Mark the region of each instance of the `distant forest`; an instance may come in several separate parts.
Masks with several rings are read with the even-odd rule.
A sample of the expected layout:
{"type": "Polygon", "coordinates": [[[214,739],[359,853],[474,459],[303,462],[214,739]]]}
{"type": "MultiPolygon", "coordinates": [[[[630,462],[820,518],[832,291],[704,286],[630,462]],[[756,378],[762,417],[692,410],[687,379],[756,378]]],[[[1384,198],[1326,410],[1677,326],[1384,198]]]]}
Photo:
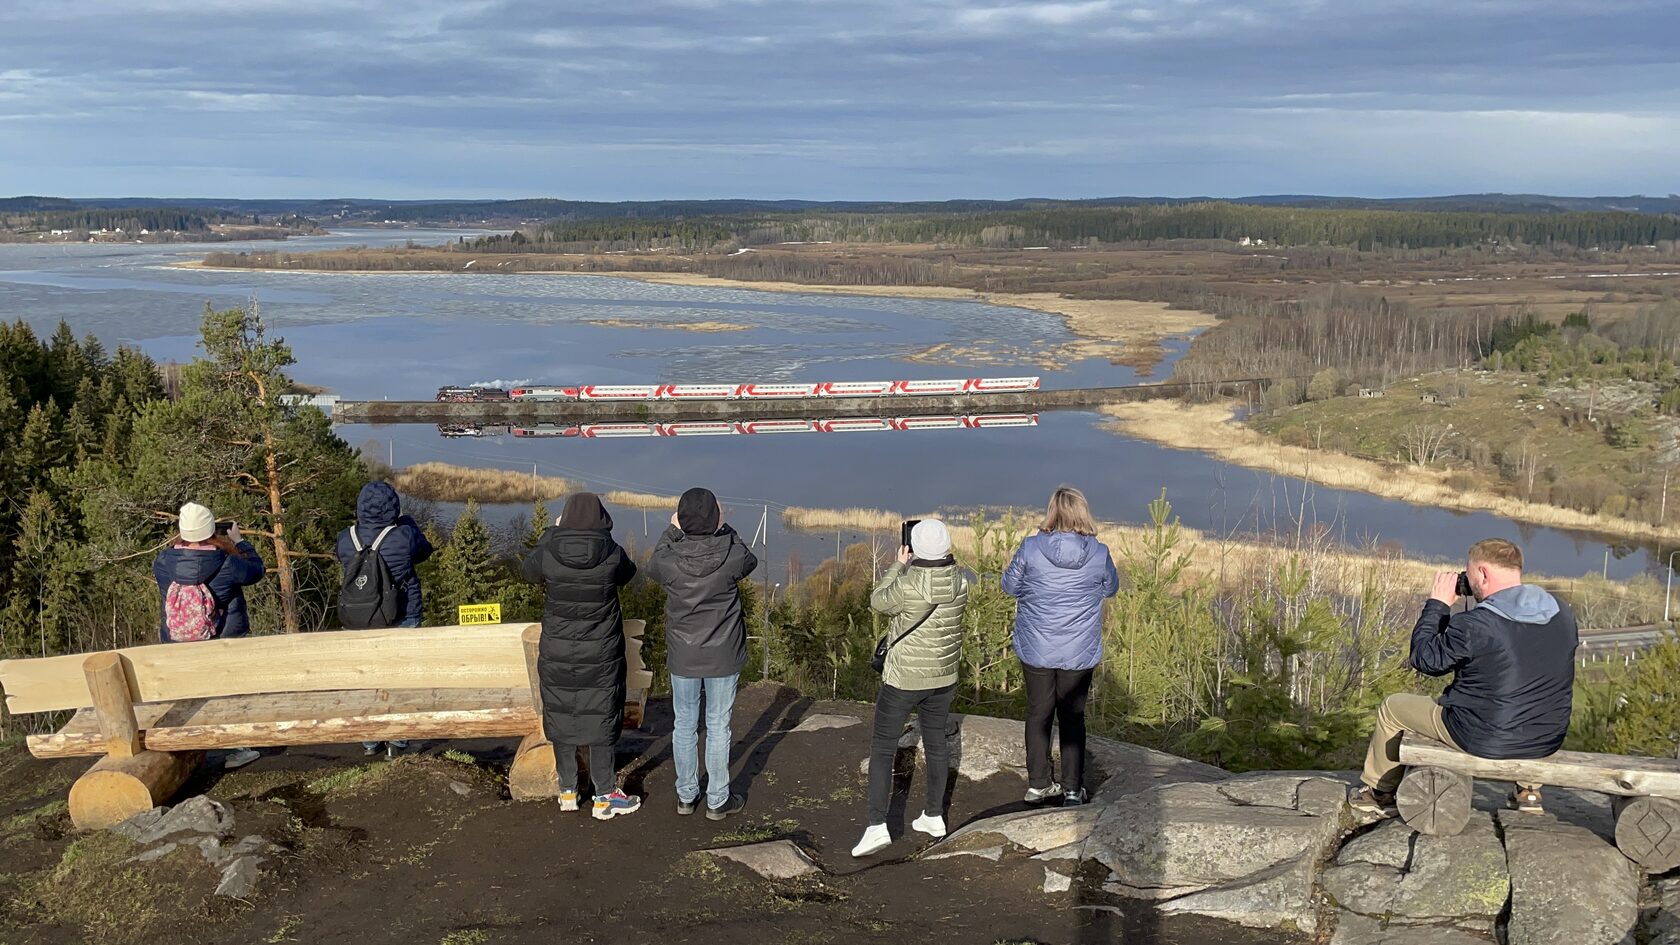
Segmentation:
{"type": "Polygon", "coordinates": [[[212,225],[223,224],[247,226],[282,226],[310,231],[317,228],[313,221],[294,215],[264,217],[260,214],[174,207],[137,207],[115,208],[71,207],[54,206],[60,201],[20,199],[0,201],[0,230],[15,233],[35,233],[55,230],[76,231],[122,230],[127,233],[137,233],[143,229],[153,232],[208,233],[212,225]]]}
{"type": "Polygon", "coordinates": [[[474,244],[473,250],[495,252],[638,250],[667,249],[696,253],[790,242],[942,243],[967,246],[1010,247],[1136,243],[1170,240],[1262,240],[1271,245],[1348,247],[1366,251],[1382,248],[1452,248],[1494,242],[1530,245],[1617,248],[1680,239],[1680,217],[1620,212],[1488,213],[1280,208],[1217,203],[1090,208],[1080,207],[1004,212],[956,213],[842,213],[806,211],[792,213],[719,215],[671,219],[605,218],[554,222],[533,231],[487,237],[474,244]]]}
{"type": "Polygon", "coordinates": [[[343,224],[459,225],[508,227],[596,219],[668,220],[698,217],[806,213],[915,215],[966,214],[1003,214],[1030,211],[1127,207],[1184,207],[1209,204],[1233,204],[1249,207],[1499,214],[1628,213],[1680,215],[1680,195],[1573,197],[1526,194],[1470,194],[1409,198],[1366,198],[1307,195],[1268,195],[1227,198],[1198,197],[1176,198],[1121,196],[1068,200],[1029,198],[1006,200],[963,199],[942,201],[682,200],[622,201],[587,201],[556,199],[391,201],[363,199],[77,198],[26,196],[0,199],[0,217],[19,212],[172,208],[210,215],[277,217],[294,215],[343,224]]]}

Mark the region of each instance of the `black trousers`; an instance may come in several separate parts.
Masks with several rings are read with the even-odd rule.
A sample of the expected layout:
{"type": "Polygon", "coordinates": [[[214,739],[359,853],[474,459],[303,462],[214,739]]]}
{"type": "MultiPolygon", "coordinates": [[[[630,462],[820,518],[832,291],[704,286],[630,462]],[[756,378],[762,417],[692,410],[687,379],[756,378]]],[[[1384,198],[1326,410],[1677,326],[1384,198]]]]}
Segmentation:
{"type": "Polygon", "coordinates": [[[950,746],[948,727],[949,712],[956,692],[955,684],[934,690],[902,690],[883,683],[878,694],[873,727],[873,739],[869,765],[869,825],[886,824],[891,804],[893,770],[900,738],[912,711],[918,713],[927,775],[925,813],[942,817],[949,772],[950,746]]]}
{"type": "Polygon", "coordinates": [[[1054,720],[1059,730],[1063,789],[1071,794],[1083,788],[1086,736],[1084,715],[1093,673],[1093,669],[1077,670],[1046,669],[1023,664],[1028,701],[1025,735],[1029,785],[1037,789],[1047,788],[1053,781],[1050,745],[1051,726],[1054,720]]]}
{"type": "MultiPolygon", "coordinates": [[[[616,789],[615,748],[611,745],[589,745],[589,772],[593,783],[595,796],[609,794],[616,789]]],[[[560,790],[576,790],[579,776],[577,746],[555,745],[555,756],[560,790]]]]}

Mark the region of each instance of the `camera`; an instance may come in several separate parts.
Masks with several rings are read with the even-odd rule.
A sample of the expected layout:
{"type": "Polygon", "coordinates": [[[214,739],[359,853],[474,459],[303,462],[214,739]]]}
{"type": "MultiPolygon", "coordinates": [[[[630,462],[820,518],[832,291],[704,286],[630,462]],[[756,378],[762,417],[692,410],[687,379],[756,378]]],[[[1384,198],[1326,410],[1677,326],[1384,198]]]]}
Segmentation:
{"type": "Polygon", "coordinates": [[[1471,597],[1474,593],[1468,577],[1467,572],[1458,572],[1455,593],[1461,597],[1471,597]]]}
{"type": "Polygon", "coordinates": [[[911,535],[915,526],[919,524],[923,520],[917,519],[913,519],[904,521],[901,526],[901,547],[911,547],[911,535]]]}

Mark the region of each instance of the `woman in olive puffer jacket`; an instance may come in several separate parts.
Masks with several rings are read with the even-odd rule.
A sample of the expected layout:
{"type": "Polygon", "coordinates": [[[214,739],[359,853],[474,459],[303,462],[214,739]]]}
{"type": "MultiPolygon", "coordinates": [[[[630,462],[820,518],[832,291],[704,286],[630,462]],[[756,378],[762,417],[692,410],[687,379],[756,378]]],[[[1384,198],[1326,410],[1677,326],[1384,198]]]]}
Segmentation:
{"type": "Polygon", "coordinates": [[[901,549],[899,561],[884,574],[871,596],[871,608],[892,618],[885,634],[890,644],[876,705],[869,769],[869,824],[853,853],[855,857],[869,856],[892,842],[886,821],[890,806],[892,773],[900,737],[912,711],[918,715],[926,760],[927,798],[923,814],[913,822],[914,829],[939,838],[947,833],[942,811],[949,771],[950,748],[947,725],[958,676],[968,583],[950,553],[950,536],[944,523],[925,519],[912,529],[910,548],[901,549]]]}

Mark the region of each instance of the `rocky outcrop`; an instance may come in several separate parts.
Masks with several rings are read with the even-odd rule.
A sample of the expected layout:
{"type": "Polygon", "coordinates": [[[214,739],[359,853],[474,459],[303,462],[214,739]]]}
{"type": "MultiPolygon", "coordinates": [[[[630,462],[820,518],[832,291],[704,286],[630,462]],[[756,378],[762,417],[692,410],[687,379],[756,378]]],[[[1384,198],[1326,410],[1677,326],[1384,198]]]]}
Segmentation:
{"type": "MultiPolygon", "coordinates": [[[[1095,736],[1087,736],[1088,761],[1107,775],[1098,792],[1102,796],[1115,797],[1167,783],[1220,781],[1231,776],[1221,769],[1154,749],[1095,736]]],[[[958,774],[971,780],[982,780],[1000,772],[1026,778],[1026,764],[1023,722],[975,715],[952,718],[954,744],[952,764],[958,774]]],[[[921,736],[919,717],[908,724],[899,748],[920,750],[921,736]]]]}
{"type": "Polygon", "coordinates": [[[221,877],[214,895],[232,898],[248,898],[255,891],[263,866],[280,849],[259,835],[248,835],[233,843],[226,842],[235,832],[235,815],[228,806],[200,795],[188,799],[172,808],[160,807],[136,815],[113,827],[112,831],[133,841],[140,849],[128,862],[145,863],[161,860],[184,848],[196,850],[207,863],[221,871],[221,877]]]}
{"type": "Polygon", "coordinates": [[[1631,862],[1601,837],[1588,830],[1560,822],[1554,818],[1501,811],[1497,819],[1503,831],[1511,888],[1511,906],[1508,945],[1632,945],[1639,918],[1639,890],[1642,877],[1631,862]]]}
{"type": "Polygon", "coordinates": [[[781,839],[772,841],[705,851],[713,857],[739,863],[764,878],[774,880],[791,880],[821,872],[820,867],[800,848],[790,840],[781,839]]]}
{"type": "Polygon", "coordinates": [[[1317,927],[1317,911],[1313,903],[1317,864],[1326,858],[1343,833],[1346,789],[1338,782],[1316,777],[1258,776],[1213,783],[1183,783],[1154,788],[1108,801],[1085,844],[1085,856],[1111,871],[1104,889],[1122,896],[1159,901],[1162,911],[1210,916],[1254,927],[1284,927],[1312,933],[1317,927]]]}
{"type": "Polygon", "coordinates": [[[1492,816],[1477,812],[1461,835],[1450,837],[1421,836],[1398,821],[1389,821],[1347,843],[1323,875],[1322,886],[1331,907],[1337,911],[1405,926],[1449,926],[1490,935],[1511,891],[1505,853],[1492,816]]]}

